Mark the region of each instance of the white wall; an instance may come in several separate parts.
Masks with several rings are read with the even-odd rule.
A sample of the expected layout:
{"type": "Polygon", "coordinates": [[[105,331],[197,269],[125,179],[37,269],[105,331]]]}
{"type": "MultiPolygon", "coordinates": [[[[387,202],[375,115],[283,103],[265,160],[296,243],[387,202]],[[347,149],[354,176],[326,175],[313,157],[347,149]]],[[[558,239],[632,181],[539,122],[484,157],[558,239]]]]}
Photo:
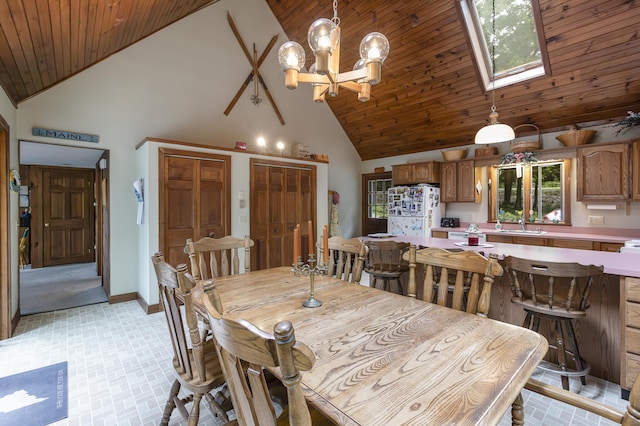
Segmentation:
{"type": "MultiPolygon", "coordinates": [[[[9,228],[9,236],[10,246],[7,248],[10,250],[11,286],[11,313],[13,317],[18,310],[18,255],[19,207],[19,195],[9,191],[9,215],[10,223],[16,225],[9,228]]],[[[10,146],[9,159],[9,170],[14,169],[18,170],[19,162],[17,137],[16,128],[17,128],[16,121],[17,111],[2,88],[0,88],[0,115],[6,121],[9,126],[9,142],[10,146]]],[[[2,186],[2,191],[6,190],[6,186],[2,186]]],[[[8,180],[8,176],[2,178],[8,180]]]]}
{"type": "MultiPolygon", "coordinates": [[[[135,151],[135,146],[147,136],[232,148],[237,140],[247,142],[250,149],[257,149],[254,140],[263,135],[272,146],[280,138],[287,144],[302,143],[309,146],[312,153],[329,154],[329,170],[317,179],[326,179],[328,188],[341,193],[340,211],[343,234],[348,237],[360,234],[360,158],[327,105],[313,104],[311,87],[301,84],[298,90],[290,91],[284,88],[284,77],[277,62],[277,49],[287,39],[266,3],[260,0],[222,0],[178,22],[19,105],[17,121],[18,138],[22,139],[76,145],[83,144],[31,136],[31,127],[39,127],[100,135],[100,142],[90,146],[110,150],[111,260],[111,295],[139,291],[138,265],[153,253],[153,248],[136,241],[152,241],[155,230],[149,228],[148,235],[135,224],[137,204],[132,187],[133,181],[153,172],[135,151]],[[254,42],[260,55],[273,35],[279,34],[278,41],[261,67],[260,71],[287,125],[281,125],[262,91],[264,101],[257,107],[250,102],[253,87],[252,83],[227,117],[223,112],[252,69],[227,23],[227,10],[231,14],[246,44],[251,48],[254,42]]],[[[232,190],[237,194],[237,174],[248,179],[249,169],[241,165],[234,172],[232,190]]],[[[241,227],[234,221],[232,230],[235,234],[241,227]]],[[[145,179],[145,186],[150,189],[151,183],[145,179]]],[[[318,200],[326,198],[318,192],[318,200]]]]}
{"type": "MultiPolygon", "coordinates": [[[[576,202],[576,161],[572,161],[570,183],[571,197],[571,221],[573,227],[606,228],[640,229],[640,202],[630,203],[630,213],[627,214],[625,203],[617,203],[621,208],[615,211],[601,210],[587,210],[587,203],[576,202]],[[588,215],[602,216],[606,219],[603,225],[588,225],[588,215]]],[[[486,222],[488,217],[487,178],[487,167],[483,167],[481,175],[482,191],[482,203],[447,203],[445,215],[449,217],[459,217],[462,222],[486,222]]],[[[391,165],[433,160],[444,161],[440,151],[430,151],[421,153],[391,157],[383,159],[363,161],[361,173],[372,173],[376,167],[383,167],[387,170],[391,170],[391,165]]],[[[591,145],[603,142],[624,141],[634,138],[640,138],[640,128],[634,128],[620,135],[615,135],[616,127],[606,126],[598,126],[589,128],[598,132],[592,140],[591,145]]],[[[563,132],[542,134],[543,149],[561,148],[563,146],[555,137],[563,132]]],[[[501,155],[509,152],[508,143],[496,144],[501,155]]],[[[468,158],[473,157],[476,146],[468,145],[468,158]]],[[[527,140],[531,137],[524,137],[519,140],[527,140]]]]}

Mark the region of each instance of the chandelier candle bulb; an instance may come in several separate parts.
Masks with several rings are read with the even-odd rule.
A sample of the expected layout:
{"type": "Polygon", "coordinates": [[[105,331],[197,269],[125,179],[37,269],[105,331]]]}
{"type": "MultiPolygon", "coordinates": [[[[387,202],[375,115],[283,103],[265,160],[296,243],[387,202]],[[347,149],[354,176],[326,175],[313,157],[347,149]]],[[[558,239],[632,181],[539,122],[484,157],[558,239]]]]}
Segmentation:
{"type": "Polygon", "coordinates": [[[294,231],[293,238],[294,242],[293,257],[293,265],[297,264],[299,255],[299,232],[298,228],[295,228],[294,231]]]}
{"type": "Polygon", "coordinates": [[[325,265],[329,264],[328,263],[328,256],[329,252],[328,247],[328,226],[325,224],[323,228],[323,260],[325,265]]]}

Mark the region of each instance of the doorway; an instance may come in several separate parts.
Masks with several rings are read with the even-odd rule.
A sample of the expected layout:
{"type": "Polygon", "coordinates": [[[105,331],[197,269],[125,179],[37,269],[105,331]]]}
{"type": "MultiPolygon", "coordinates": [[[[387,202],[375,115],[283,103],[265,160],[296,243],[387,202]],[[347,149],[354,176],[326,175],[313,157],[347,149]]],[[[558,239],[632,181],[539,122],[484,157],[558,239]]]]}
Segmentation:
{"type": "Polygon", "coordinates": [[[362,174],[362,234],[365,235],[376,233],[387,233],[387,219],[388,215],[387,198],[387,192],[392,184],[392,172],[381,172],[377,173],[362,174]]]}
{"type": "Polygon", "coordinates": [[[22,233],[29,236],[24,257],[26,264],[20,265],[19,282],[19,302],[21,315],[25,315],[105,302],[109,299],[109,274],[103,274],[104,268],[109,266],[108,237],[103,231],[108,229],[108,151],[26,141],[20,141],[20,168],[23,186],[20,194],[21,224],[28,231],[22,233]]]}

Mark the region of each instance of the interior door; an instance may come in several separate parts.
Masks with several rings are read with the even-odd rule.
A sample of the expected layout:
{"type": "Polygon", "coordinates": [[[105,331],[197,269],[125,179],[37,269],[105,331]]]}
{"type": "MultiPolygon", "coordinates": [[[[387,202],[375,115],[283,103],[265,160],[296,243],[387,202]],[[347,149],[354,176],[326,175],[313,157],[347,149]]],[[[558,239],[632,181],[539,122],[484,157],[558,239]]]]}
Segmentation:
{"type": "Polygon", "coordinates": [[[373,233],[387,233],[387,218],[388,214],[387,203],[387,190],[392,184],[392,172],[383,172],[379,173],[362,174],[362,225],[363,235],[367,235],[373,233]]]}
{"type": "Polygon", "coordinates": [[[43,204],[43,266],[48,266],[73,263],[90,262],[95,260],[94,247],[95,243],[94,224],[94,189],[93,184],[94,170],[88,169],[52,169],[43,170],[43,196],[46,201],[43,204]]]}
{"type": "Polygon", "coordinates": [[[183,252],[187,238],[199,239],[205,236],[222,237],[230,234],[231,229],[230,186],[231,158],[227,156],[197,152],[160,149],[160,162],[161,166],[160,177],[161,186],[160,193],[160,248],[168,262],[173,265],[188,262],[188,256],[183,252]]]}
{"type": "MultiPolygon", "coordinates": [[[[306,225],[309,220],[314,221],[316,209],[316,170],[315,166],[251,159],[251,216],[251,237],[255,243],[251,258],[252,270],[291,265],[293,256],[293,232],[297,224],[301,224],[302,240],[302,255],[305,260],[308,254],[308,229],[306,225]]],[[[313,234],[317,236],[317,227],[314,222],[313,234]]]]}

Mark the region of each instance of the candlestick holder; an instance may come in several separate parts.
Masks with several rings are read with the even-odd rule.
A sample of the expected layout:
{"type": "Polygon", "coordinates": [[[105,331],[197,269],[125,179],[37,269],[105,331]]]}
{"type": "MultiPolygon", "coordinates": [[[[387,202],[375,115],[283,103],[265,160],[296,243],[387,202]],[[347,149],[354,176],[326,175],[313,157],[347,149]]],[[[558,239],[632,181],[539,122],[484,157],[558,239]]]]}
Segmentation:
{"type": "Polygon", "coordinates": [[[315,275],[326,275],[328,269],[326,265],[316,265],[316,258],[314,254],[309,254],[308,263],[303,263],[301,255],[298,258],[298,262],[292,265],[292,271],[296,277],[304,276],[308,276],[310,281],[310,297],[302,303],[304,307],[313,308],[319,307],[323,304],[320,300],[316,299],[314,293],[315,289],[314,282],[315,275]]]}

